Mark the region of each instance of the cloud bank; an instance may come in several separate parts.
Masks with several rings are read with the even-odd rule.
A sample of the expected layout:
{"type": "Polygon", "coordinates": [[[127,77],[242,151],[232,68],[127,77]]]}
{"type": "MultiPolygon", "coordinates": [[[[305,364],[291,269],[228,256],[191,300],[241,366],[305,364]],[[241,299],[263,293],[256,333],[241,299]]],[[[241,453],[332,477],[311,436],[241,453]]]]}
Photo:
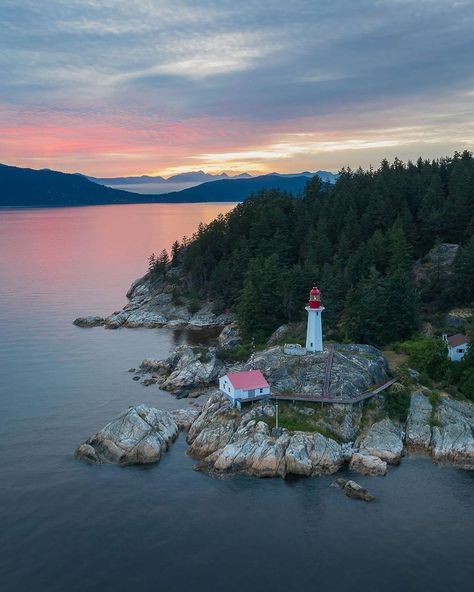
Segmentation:
{"type": "Polygon", "coordinates": [[[474,69],[471,64],[474,47],[474,2],[442,0],[333,0],[280,2],[229,1],[73,0],[3,0],[0,24],[0,161],[26,166],[55,168],[98,175],[164,173],[193,169],[271,172],[377,164],[382,156],[408,158],[441,156],[456,149],[471,148],[474,142],[474,69]]]}

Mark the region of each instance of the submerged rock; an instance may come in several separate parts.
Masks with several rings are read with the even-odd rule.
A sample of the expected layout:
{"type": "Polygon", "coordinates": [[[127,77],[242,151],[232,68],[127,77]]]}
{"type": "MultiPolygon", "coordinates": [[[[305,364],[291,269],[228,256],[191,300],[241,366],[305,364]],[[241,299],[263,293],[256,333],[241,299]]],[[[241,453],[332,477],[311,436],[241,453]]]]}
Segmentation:
{"type": "Polygon", "coordinates": [[[431,439],[431,424],[432,406],[429,398],[420,392],[416,392],[411,395],[410,405],[407,419],[405,441],[406,447],[410,450],[426,450],[429,448],[431,439]]]}
{"type": "Polygon", "coordinates": [[[352,480],[348,480],[343,478],[339,478],[331,483],[331,487],[334,487],[340,489],[349,497],[369,502],[374,500],[376,498],[369,493],[367,489],[363,488],[360,484],[352,480]]]}
{"type": "Polygon", "coordinates": [[[349,466],[349,469],[355,472],[366,475],[377,476],[384,476],[387,472],[387,463],[379,458],[379,457],[361,453],[354,453],[351,458],[349,466]]]}
{"type": "Polygon", "coordinates": [[[150,408],[142,404],[130,408],[110,422],[98,432],[77,448],[75,455],[79,459],[98,464],[109,462],[122,465],[155,463],[159,461],[163,452],[167,450],[178,433],[178,427],[176,423],[168,412],[150,408]]]}
{"type": "Polygon", "coordinates": [[[398,464],[400,460],[403,450],[403,441],[401,428],[390,419],[384,419],[373,424],[365,435],[358,442],[360,452],[375,456],[390,464],[398,464]]]}

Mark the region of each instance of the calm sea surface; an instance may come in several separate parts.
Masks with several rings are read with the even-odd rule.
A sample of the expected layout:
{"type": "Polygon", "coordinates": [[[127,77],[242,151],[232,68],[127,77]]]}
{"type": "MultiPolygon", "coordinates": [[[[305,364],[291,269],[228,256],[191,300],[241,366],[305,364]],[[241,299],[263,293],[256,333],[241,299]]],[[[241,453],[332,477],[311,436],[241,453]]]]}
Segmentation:
{"type": "Polygon", "coordinates": [[[332,477],[283,481],[238,477],[219,480],[193,470],[193,461],[185,455],[186,446],[182,435],[159,465],[146,468],[92,467],[73,458],[74,447],[129,405],[141,402],[165,408],[177,406],[171,395],[134,383],[127,371],[146,357],[164,357],[174,345],[190,338],[186,333],[167,330],[129,330],[79,329],[70,323],[77,315],[108,314],[124,305],[127,286],[145,271],[147,255],[164,247],[230,208],[229,204],[157,205],[0,211],[0,588],[1,592],[138,591],[330,591],[468,591],[473,587],[473,475],[453,468],[439,467],[424,458],[407,458],[384,478],[356,478],[378,497],[372,505],[351,500],[329,486],[332,477]]]}

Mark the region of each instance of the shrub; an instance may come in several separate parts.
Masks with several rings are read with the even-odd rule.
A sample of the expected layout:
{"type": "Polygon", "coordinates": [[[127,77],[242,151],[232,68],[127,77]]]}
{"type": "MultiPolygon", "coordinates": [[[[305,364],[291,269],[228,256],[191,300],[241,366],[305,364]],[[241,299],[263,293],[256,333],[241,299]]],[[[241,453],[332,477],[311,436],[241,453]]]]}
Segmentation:
{"type": "Polygon", "coordinates": [[[240,345],[232,348],[220,349],[218,355],[221,360],[225,362],[232,362],[245,361],[249,358],[252,353],[252,348],[248,345],[240,345]]]}
{"type": "Polygon", "coordinates": [[[385,410],[390,418],[397,421],[405,422],[407,417],[410,401],[410,390],[405,388],[399,388],[394,391],[391,387],[386,393],[384,400],[384,404],[385,410]]]}

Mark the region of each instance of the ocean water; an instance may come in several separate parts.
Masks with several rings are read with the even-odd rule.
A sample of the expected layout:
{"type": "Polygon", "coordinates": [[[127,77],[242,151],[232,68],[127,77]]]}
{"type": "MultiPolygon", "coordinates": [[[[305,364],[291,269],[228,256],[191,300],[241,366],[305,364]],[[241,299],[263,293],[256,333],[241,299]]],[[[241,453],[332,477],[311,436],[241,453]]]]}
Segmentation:
{"type": "Polygon", "coordinates": [[[70,322],[78,315],[110,313],[124,305],[127,286],[145,270],[147,256],[171,245],[173,239],[192,234],[200,221],[206,222],[233,206],[228,204],[144,205],[0,211],[0,591],[142,591],[291,591],[296,590],[343,591],[467,591],[473,588],[473,473],[436,465],[422,457],[407,457],[384,478],[355,477],[378,498],[371,504],[351,500],[329,486],[333,478],[259,480],[240,476],[220,480],[194,470],[182,435],[158,465],[149,467],[90,466],[73,458],[76,446],[130,404],[142,402],[164,408],[189,405],[152,386],[147,388],[132,381],[127,369],[137,366],[144,357],[165,357],[172,347],[187,340],[199,341],[199,334],[161,329],[79,329],[70,322]]]}

